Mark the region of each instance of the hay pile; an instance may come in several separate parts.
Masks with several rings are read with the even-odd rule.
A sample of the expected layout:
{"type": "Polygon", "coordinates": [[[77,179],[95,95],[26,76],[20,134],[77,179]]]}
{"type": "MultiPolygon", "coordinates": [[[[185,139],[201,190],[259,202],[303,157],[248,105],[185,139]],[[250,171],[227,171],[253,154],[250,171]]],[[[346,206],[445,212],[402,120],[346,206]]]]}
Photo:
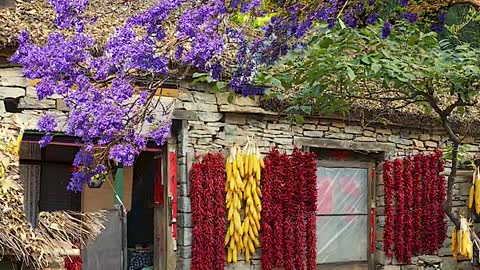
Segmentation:
{"type": "Polygon", "coordinates": [[[18,260],[37,269],[44,267],[53,262],[61,262],[63,258],[72,248],[72,242],[79,241],[82,246],[94,240],[104,227],[105,213],[101,212],[84,214],[69,212],[57,212],[47,213],[43,212],[39,214],[38,228],[33,229],[25,216],[23,206],[23,190],[19,173],[19,161],[18,154],[22,130],[19,137],[19,129],[0,125],[0,255],[6,255],[13,256],[18,260]]]}
{"type": "MultiPolygon", "coordinates": [[[[57,29],[53,22],[55,18],[55,13],[51,5],[45,0],[16,0],[15,8],[10,8],[0,9],[0,48],[10,47],[14,48],[17,44],[18,35],[23,29],[30,33],[32,39],[37,43],[41,43],[45,42],[48,35],[57,29]]],[[[98,14],[104,14],[94,25],[86,26],[86,33],[95,38],[98,42],[97,46],[103,46],[110,35],[114,33],[115,29],[121,27],[132,14],[136,14],[154,5],[158,1],[152,0],[138,0],[132,1],[126,0],[122,1],[96,0],[92,0],[86,12],[89,17],[94,17],[98,14]]],[[[69,36],[74,32],[69,29],[68,31],[60,31],[69,36]]]]}

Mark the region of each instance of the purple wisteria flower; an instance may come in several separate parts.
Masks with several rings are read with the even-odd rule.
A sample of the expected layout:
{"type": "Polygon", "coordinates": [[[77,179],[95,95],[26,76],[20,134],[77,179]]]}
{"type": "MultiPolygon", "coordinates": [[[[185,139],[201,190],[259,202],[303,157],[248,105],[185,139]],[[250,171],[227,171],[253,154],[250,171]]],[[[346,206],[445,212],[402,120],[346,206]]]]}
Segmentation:
{"type": "Polygon", "coordinates": [[[415,13],[408,12],[404,12],[403,15],[403,16],[409,23],[413,23],[417,22],[418,19],[418,15],[415,13]]]}
{"type": "Polygon", "coordinates": [[[375,24],[378,20],[378,15],[375,13],[371,13],[373,14],[370,14],[366,21],[367,24],[375,24]]]}
{"type": "Polygon", "coordinates": [[[51,132],[55,130],[57,126],[57,123],[53,115],[52,115],[46,114],[48,115],[43,115],[40,119],[38,123],[38,127],[40,131],[51,132]]]}
{"type": "Polygon", "coordinates": [[[407,7],[409,2],[409,0],[400,0],[400,5],[403,7],[407,7]]]}
{"type": "Polygon", "coordinates": [[[391,32],[392,24],[390,22],[386,21],[383,26],[381,32],[381,37],[384,39],[388,38],[390,36],[391,32]]]}

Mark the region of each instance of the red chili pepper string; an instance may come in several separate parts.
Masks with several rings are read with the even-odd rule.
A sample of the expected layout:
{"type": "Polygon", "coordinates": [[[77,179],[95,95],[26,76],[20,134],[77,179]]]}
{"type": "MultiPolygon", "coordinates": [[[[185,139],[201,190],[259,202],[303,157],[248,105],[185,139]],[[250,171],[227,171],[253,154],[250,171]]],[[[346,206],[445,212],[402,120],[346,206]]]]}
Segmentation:
{"type": "Polygon", "coordinates": [[[385,161],[383,165],[383,175],[384,189],[385,197],[384,195],[386,222],[385,220],[384,235],[383,237],[384,241],[384,251],[387,257],[391,258],[394,255],[393,250],[394,230],[393,232],[394,220],[394,216],[393,201],[394,197],[393,174],[393,164],[389,161],[385,161]]]}
{"type": "Polygon", "coordinates": [[[280,202],[282,202],[282,211],[284,223],[283,222],[284,236],[284,266],[285,270],[293,270],[294,268],[295,244],[294,240],[295,220],[294,220],[296,213],[294,198],[295,188],[294,176],[292,168],[292,159],[286,154],[281,155],[281,161],[283,165],[282,168],[281,181],[282,179],[282,192],[278,195],[280,195],[280,202]]]}
{"type": "Polygon", "coordinates": [[[297,178],[295,182],[294,194],[295,210],[293,214],[295,215],[293,223],[296,225],[296,229],[294,231],[294,238],[295,248],[294,261],[296,270],[305,270],[305,265],[306,261],[305,257],[306,249],[305,240],[306,242],[306,226],[304,213],[305,211],[305,201],[307,196],[306,191],[306,182],[305,184],[306,176],[305,165],[306,159],[301,152],[297,148],[293,152],[291,159],[291,165],[293,169],[297,172],[297,178]]]}
{"type": "Polygon", "coordinates": [[[193,227],[192,232],[192,259],[191,270],[203,270],[204,260],[206,258],[203,247],[205,246],[206,242],[204,231],[204,225],[203,223],[205,214],[204,213],[205,208],[204,205],[204,198],[203,194],[204,190],[203,184],[202,167],[201,163],[193,163],[190,173],[191,190],[190,194],[192,211],[192,223],[193,227]]]}
{"type": "Polygon", "coordinates": [[[422,235],[422,246],[421,253],[429,253],[428,242],[430,238],[429,231],[429,223],[431,219],[430,206],[429,208],[430,200],[430,185],[431,173],[429,164],[429,160],[428,156],[422,156],[423,175],[422,176],[422,207],[421,205],[422,213],[422,228],[420,231],[422,235]]]}
{"type": "Polygon", "coordinates": [[[278,165],[278,158],[280,154],[277,149],[273,149],[267,156],[264,161],[265,163],[265,167],[262,172],[262,179],[261,183],[262,193],[262,234],[260,235],[262,243],[262,254],[261,259],[262,269],[267,270],[273,270],[276,259],[275,256],[277,248],[281,248],[275,245],[279,244],[276,240],[275,228],[276,226],[275,222],[277,217],[274,193],[277,187],[275,186],[276,180],[276,176],[278,165]]]}
{"type": "Polygon", "coordinates": [[[413,255],[419,255],[421,251],[422,242],[421,233],[419,233],[421,229],[421,219],[422,213],[421,209],[422,201],[422,169],[423,167],[421,163],[422,159],[420,155],[415,155],[414,160],[413,175],[414,173],[413,182],[414,180],[413,188],[414,186],[413,195],[414,200],[413,203],[413,224],[412,229],[414,237],[412,251],[413,255]]]}
{"type": "Polygon", "coordinates": [[[403,161],[404,169],[404,187],[405,209],[404,227],[405,235],[405,256],[403,262],[409,264],[411,260],[412,254],[412,249],[414,241],[413,232],[412,227],[413,229],[413,185],[412,166],[412,162],[411,157],[407,156],[403,161]]]}
{"type": "Polygon", "coordinates": [[[225,220],[222,218],[225,214],[225,196],[224,192],[225,176],[224,158],[219,154],[206,154],[201,162],[192,164],[192,168],[190,173],[191,189],[192,219],[193,226],[192,235],[192,264],[191,268],[194,270],[223,270],[225,258],[224,238],[226,231],[225,220]]]}
{"type": "Polygon", "coordinates": [[[226,223],[224,218],[219,218],[225,216],[225,199],[226,195],[223,188],[226,182],[225,169],[225,160],[221,154],[209,154],[204,159],[204,174],[206,175],[206,179],[211,179],[209,182],[212,201],[213,206],[212,211],[214,214],[209,217],[214,231],[211,241],[214,252],[213,254],[217,257],[212,258],[212,262],[214,265],[213,269],[222,270],[224,269],[225,261],[225,256],[224,239],[226,232],[226,223]]]}
{"type": "Polygon", "coordinates": [[[317,190],[316,189],[316,168],[315,155],[308,153],[302,153],[296,148],[292,155],[281,154],[274,148],[267,156],[265,160],[265,169],[263,170],[262,187],[263,196],[262,201],[263,210],[262,235],[262,269],[269,270],[276,268],[303,270],[316,270],[316,224],[315,219],[317,190]]]}
{"type": "Polygon", "coordinates": [[[317,173],[316,155],[312,153],[304,153],[304,162],[305,182],[306,186],[305,197],[305,215],[307,219],[306,222],[307,226],[306,227],[306,250],[307,248],[306,256],[307,260],[306,265],[306,270],[316,270],[316,257],[317,253],[316,248],[316,221],[317,199],[317,178],[316,171],[317,173]]]}
{"type": "Polygon", "coordinates": [[[404,229],[405,206],[404,187],[403,169],[402,165],[402,160],[396,159],[394,162],[394,172],[395,188],[397,192],[396,218],[395,227],[395,252],[397,259],[401,262],[405,262],[405,256],[406,250],[405,246],[404,229]]]}

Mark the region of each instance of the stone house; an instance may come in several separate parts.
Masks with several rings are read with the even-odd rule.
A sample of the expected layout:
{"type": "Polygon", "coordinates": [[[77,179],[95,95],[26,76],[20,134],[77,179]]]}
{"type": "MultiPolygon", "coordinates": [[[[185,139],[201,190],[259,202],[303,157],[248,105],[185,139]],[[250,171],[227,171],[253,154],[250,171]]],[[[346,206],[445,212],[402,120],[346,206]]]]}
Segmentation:
{"type": "MultiPolygon", "coordinates": [[[[323,168],[335,168],[337,173],[358,172],[356,179],[360,193],[365,195],[356,226],[348,227],[348,237],[355,235],[355,239],[348,238],[331,248],[337,250],[348,249],[352,242],[358,243],[358,249],[341,259],[335,257],[333,261],[324,261],[320,253],[317,259],[320,269],[374,269],[380,268],[394,270],[412,269],[412,265],[400,265],[394,260],[386,258],[383,252],[382,232],[385,221],[381,163],[385,159],[432,151],[446,147],[448,138],[442,127],[437,124],[434,118],[417,111],[385,112],[363,108],[353,110],[346,116],[318,116],[306,118],[302,126],[292,125],[286,116],[276,112],[259,98],[237,97],[233,103],[228,103],[228,93],[212,93],[207,85],[197,84],[187,81],[181,81],[162,98],[166,102],[174,102],[172,136],[164,149],[151,148],[152,154],[144,157],[145,162],[154,160],[156,153],[173,153],[173,160],[162,155],[164,177],[176,176],[176,183],[167,182],[164,188],[163,202],[174,201],[178,209],[162,204],[153,208],[152,231],[151,241],[164,244],[154,246],[154,269],[190,269],[192,236],[191,207],[189,195],[189,169],[195,156],[211,152],[225,152],[232,143],[243,144],[249,136],[254,138],[264,154],[274,147],[288,152],[297,147],[316,152],[319,158],[319,172],[323,168]],[[176,227],[176,242],[172,237],[176,227]],[[332,262],[341,263],[333,268],[332,262]],[[375,222],[370,222],[372,214],[375,222]]],[[[60,96],[38,101],[34,89],[35,82],[26,80],[21,73],[21,67],[13,66],[6,60],[13,51],[8,46],[14,47],[14,39],[10,34],[0,33],[0,43],[3,47],[0,71],[0,123],[9,123],[14,116],[22,121],[32,142],[39,137],[34,133],[37,119],[44,113],[56,114],[57,119],[66,119],[68,114],[60,96]]],[[[100,190],[88,190],[79,199],[66,194],[64,199],[81,203],[75,210],[113,209],[115,187],[100,190]],[[109,201],[95,201],[85,209],[85,198],[105,197],[106,193],[109,201]]],[[[447,237],[436,257],[414,258],[413,263],[436,261],[439,257],[443,264],[442,269],[464,269],[471,263],[466,261],[455,263],[450,251],[451,240],[447,237]]],[[[471,171],[461,171],[454,188],[454,205],[458,211],[464,206],[468,193],[471,171]]],[[[127,176],[127,167],[123,173],[124,183],[123,187],[124,201],[134,204],[135,176],[127,176]]],[[[479,135],[473,129],[464,141],[472,156],[478,152],[479,135]]],[[[122,231],[122,226],[116,223],[107,224],[106,234],[101,239],[128,233],[122,231]]],[[[258,254],[250,264],[241,261],[228,269],[260,269],[258,254]]],[[[5,11],[18,20],[26,16],[23,10],[32,8],[22,4],[20,11],[5,11]]],[[[61,138],[54,142],[58,146],[74,146],[71,138],[61,138]]],[[[111,249],[110,257],[125,257],[126,245],[121,250],[111,249]]],[[[34,15],[45,21],[51,19],[51,13],[34,15]]],[[[107,265],[122,265],[120,259],[107,265]]],[[[454,227],[448,222],[448,236],[454,227]]],[[[326,244],[319,237],[318,248],[326,244]]],[[[62,131],[63,123],[59,123],[58,133],[62,131]]],[[[153,169],[150,179],[159,172],[153,169]]],[[[118,241],[129,241],[119,236],[118,241]]],[[[86,269],[103,269],[98,266],[86,269]]],[[[140,239],[146,236],[134,236],[140,239]]]]}

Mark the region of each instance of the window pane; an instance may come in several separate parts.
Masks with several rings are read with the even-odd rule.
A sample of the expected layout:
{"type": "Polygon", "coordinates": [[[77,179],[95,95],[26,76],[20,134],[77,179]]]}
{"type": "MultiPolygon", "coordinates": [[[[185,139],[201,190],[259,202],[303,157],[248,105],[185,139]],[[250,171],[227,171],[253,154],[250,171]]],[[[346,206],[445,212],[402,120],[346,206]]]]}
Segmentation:
{"type": "Polygon", "coordinates": [[[331,168],[319,167],[317,171],[317,183],[318,193],[317,214],[367,214],[367,197],[368,187],[367,183],[368,169],[351,168],[331,168]]]}
{"type": "Polygon", "coordinates": [[[40,198],[39,207],[40,211],[60,211],[64,210],[79,211],[81,207],[81,193],[76,193],[68,191],[66,188],[71,177],[71,165],[64,164],[44,163],[41,169],[40,192],[40,198]]]}
{"type": "Polygon", "coordinates": [[[367,216],[347,216],[337,217],[319,216],[317,219],[317,264],[328,263],[362,261],[367,261],[367,249],[368,245],[367,226],[367,216]]]}

